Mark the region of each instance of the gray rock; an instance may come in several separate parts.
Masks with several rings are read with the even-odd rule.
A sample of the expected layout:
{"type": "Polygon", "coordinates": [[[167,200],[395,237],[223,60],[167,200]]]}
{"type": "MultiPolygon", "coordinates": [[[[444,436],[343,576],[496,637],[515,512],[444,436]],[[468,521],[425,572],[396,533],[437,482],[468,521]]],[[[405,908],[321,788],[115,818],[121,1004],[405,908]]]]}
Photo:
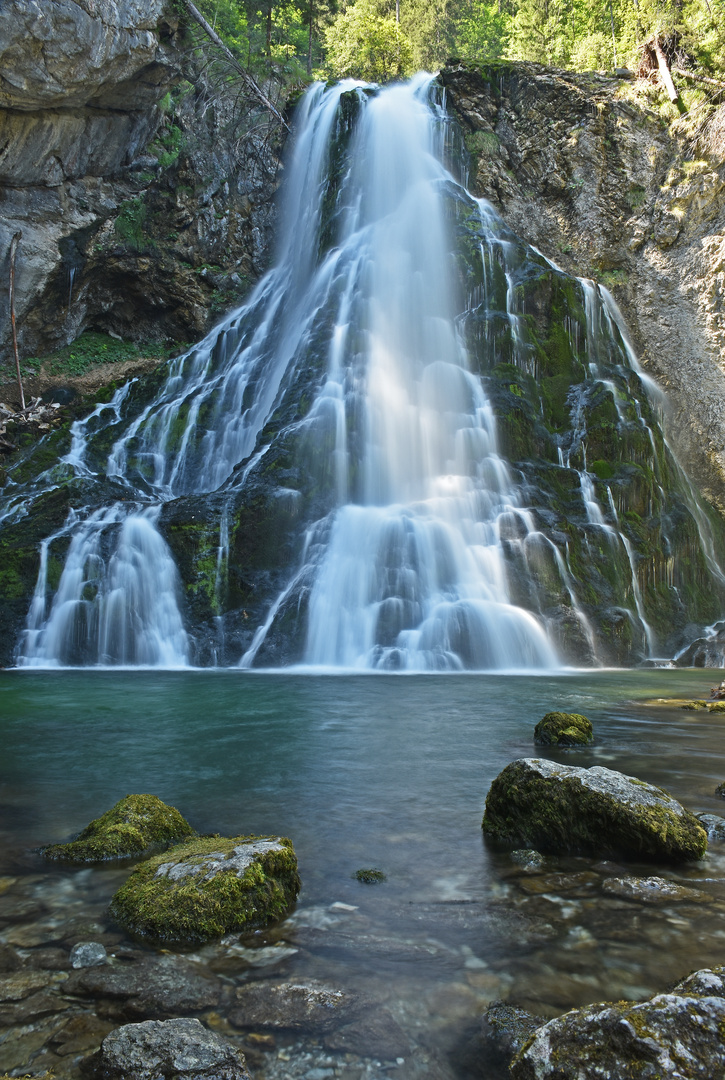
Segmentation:
{"type": "Polygon", "coordinates": [[[70,958],[71,966],[75,969],[99,966],[108,963],[108,957],[105,947],[101,944],[97,942],[79,942],[72,947],[70,954],[70,958]]]}
{"type": "Polygon", "coordinates": [[[357,995],[313,981],[291,982],[273,984],[264,982],[249,984],[238,989],[236,993],[236,1004],[228,1014],[230,1022],[238,1027],[302,1031],[320,1034],[352,1021],[361,1004],[357,995]]]}
{"type": "Polygon", "coordinates": [[[488,1007],[481,1020],[480,1061],[484,1071],[492,1069],[505,1070],[515,1054],[517,1054],[545,1021],[542,1017],[535,1016],[522,1009],[502,1001],[495,1001],[488,1007]]]}
{"type": "Polygon", "coordinates": [[[197,1013],[219,1005],[224,985],[218,978],[203,975],[197,966],[179,956],[168,954],[135,962],[82,969],[72,972],[64,986],[64,991],[74,996],[111,999],[113,1016],[131,1020],[143,1018],[163,1019],[197,1013]]]}
{"type": "Polygon", "coordinates": [[[625,899],[651,904],[659,904],[675,901],[705,902],[714,899],[711,895],[701,890],[683,886],[663,878],[653,876],[645,878],[634,877],[618,878],[611,878],[602,883],[602,891],[625,899]]]}
{"type": "Polygon", "coordinates": [[[107,1035],[93,1063],[93,1074],[100,1080],[157,1080],[161,1077],[172,1077],[179,1080],[250,1080],[243,1053],[215,1033],[208,1030],[196,1019],[175,1018],[165,1021],[151,1021],[123,1026],[107,1035]]]}
{"type": "Polygon", "coordinates": [[[365,1013],[357,1020],[341,1027],[324,1036],[323,1043],[328,1049],[338,1052],[352,1053],[361,1056],[372,1056],[388,1060],[404,1057],[410,1052],[410,1042],[398,1023],[387,1009],[376,1009],[365,1013]]]}
{"type": "Polygon", "coordinates": [[[642,1003],[604,1003],[573,1010],[541,1026],[530,1043],[514,1057],[510,1070],[512,1080],[600,1080],[666,1077],[670,1080],[714,1080],[725,1071],[725,1044],[720,1033],[725,1023],[725,968],[714,968],[697,972],[676,986],[671,993],[657,995],[642,1003]]]}
{"type": "Polygon", "coordinates": [[[696,815],[701,824],[707,833],[709,841],[714,841],[718,842],[725,841],[725,818],[717,815],[702,813],[696,815]]]}
{"type": "Polygon", "coordinates": [[[493,782],[487,796],[483,827],[486,836],[499,844],[512,847],[531,847],[543,852],[626,857],[640,859],[680,862],[702,858],[707,846],[706,833],[696,818],[664,790],[614,771],[598,766],[587,769],[563,765],[540,759],[520,759],[507,766],[493,782]]]}

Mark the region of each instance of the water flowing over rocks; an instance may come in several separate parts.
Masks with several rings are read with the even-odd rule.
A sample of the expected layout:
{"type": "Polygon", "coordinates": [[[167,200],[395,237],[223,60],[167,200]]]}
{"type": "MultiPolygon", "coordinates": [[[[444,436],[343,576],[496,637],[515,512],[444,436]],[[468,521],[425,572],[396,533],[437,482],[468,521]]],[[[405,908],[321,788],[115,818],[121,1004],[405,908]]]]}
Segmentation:
{"type": "Polygon", "coordinates": [[[508,765],[493,782],[487,796],[483,824],[484,834],[494,842],[513,847],[528,846],[543,852],[600,855],[677,863],[696,860],[703,856],[707,847],[707,835],[697,818],[662,789],[599,766],[586,769],[558,764],[540,759],[521,759],[508,765]]]}
{"type": "Polygon", "coordinates": [[[513,230],[567,270],[610,283],[623,310],[645,370],[666,388],[673,411],[667,428],[686,464],[710,498],[723,507],[725,470],[722,372],[725,361],[725,324],[718,297],[722,289],[725,167],[717,159],[689,163],[686,143],[663,128],[657,113],[635,101],[623,81],[590,73],[570,73],[522,63],[498,63],[474,68],[453,62],[440,73],[452,107],[464,123],[475,158],[471,187],[493,203],[513,230]]]}
{"type": "Polygon", "coordinates": [[[586,1080],[663,1076],[677,1080],[710,1080],[721,1075],[725,1066],[725,1046],[721,1034],[725,1016],[725,984],[722,967],[698,971],[681,982],[669,993],[657,995],[639,1004],[625,1002],[600,1004],[573,1011],[540,1027],[532,1039],[513,1060],[510,1071],[513,1080],[586,1080]]]}
{"type": "Polygon", "coordinates": [[[84,1066],[84,1075],[99,1080],[155,1080],[160,1076],[183,1080],[251,1080],[244,1057],[241,1051],[201,1024],[198,1020],[177,1018],[165,1021],[147,1021],[143,1023],[126,1025],[107,1035],[98,1054],[84,1066]]]}
{"type": "Polygon", "coordinates": [[[382,89],[314,86],[299,104],[277,263],[245,303],[194,348],[151,377],[129,384],[17,465],[3,489],[2,532],[9,600],[1,639],[7,660],[26,666],[304,665],[385,670],[547,669],[566,662],[620,664],[675,654],[716,623],[725,602],[721,522],[701,503],[668,447],[657,419],[662,397],[640,369],[621,314],[607,288],[570,275],[514,235],[489,202],[473,197],[459,181],[468,160],[434,81],[420,75],[409,85],[382,89]]]}

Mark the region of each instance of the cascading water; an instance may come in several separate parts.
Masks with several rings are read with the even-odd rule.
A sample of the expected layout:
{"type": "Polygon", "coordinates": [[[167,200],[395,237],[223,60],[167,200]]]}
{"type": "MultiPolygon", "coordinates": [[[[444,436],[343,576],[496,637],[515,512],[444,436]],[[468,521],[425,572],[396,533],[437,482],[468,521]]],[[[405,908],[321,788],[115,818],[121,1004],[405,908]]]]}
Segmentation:
{"type": "Polygon", "coordinates": [[[134,381],[73,427],[71,443],[58,465],[26,485],[7,485],[4,516],[11,525],[52,492],[75,509],[41,544],[40,568],[17,662],[24,665],[237,663],[418,670],[546,668],[571,660],[588,663],[654,653],[658,643],[649,612],[659,603],[661,621],[716,620],[711,583],[718,573],[715,538],[704,553],[695,520],[708,517],[691,491],[673,499],[666,487],[674,466],[647,404],[621,315],[605,290],[571,277],[513,236],[488,204],[469,195],[444,164],[451,128],[430,76],[419,75],[409,84],[380,89],[353,83],[311,87],[299,107],[276,263],[245,303],[194,349],[171,363],[165,382],[153,393],[134,381]],[[645,515],[655,524],[656,544],[642,530],[645,515]],[[687,549],[689,566],[679,571],[674,553],[687,549]]]}

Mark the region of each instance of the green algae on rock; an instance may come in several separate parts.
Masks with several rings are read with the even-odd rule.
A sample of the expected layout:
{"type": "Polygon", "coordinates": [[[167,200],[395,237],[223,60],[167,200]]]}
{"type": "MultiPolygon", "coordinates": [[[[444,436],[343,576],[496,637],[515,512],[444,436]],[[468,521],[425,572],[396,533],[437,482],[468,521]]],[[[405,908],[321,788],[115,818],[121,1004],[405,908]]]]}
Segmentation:
{"type": "Polygon", "coordinates": [[[144,794],[129,794],[99,818],[91,821],[75,840],[69,843],[54,845],[41,849],[45,858],[79,862],[94,862],[138,856],[161,847],[166,847],[193,834],[194,830],[175,808],[167,805],[154,795],[144,794]]]}
{"type": "Polygon", "coordinates": [[[695,972],[675,986],[670,993],[659,994],[643,1002],[600,1003],[573,1010],[542,1025],[515,1057],[509,1069],[512,1080],[592,1080],[609,1076],[629,1080],[645,1077],[654,1079],[667,1077],[688,1080],[722,1077],[725,1070],[725,1045],[721,1033],[725,1028],[725,968],[718,967],[695,972]]]}
{"type": "Polygon", "coordinates": [[[537,724],[534,730],[534,743],[539,746],[556,745],[562,746],[575,745],[587,745],[593,742],[593,730],[591,722],[584,715],[573,713],[549,712],[537,724]]]}
{"type": "Polygon", "coordinates": [[[485,835],[493,842],[512,848],[529,847],[545,853],[605,856],[676,863],[700,859],[707,849],[707,836],[699,821],[664,790],[639,780],[599,766],[586,769],[558,764],[540,759],[519,759],[506,767],[494,780],[489,791],[482,825],[485,835]]]}
{"type": "Polygon", "coordinates": [[[134,936],[160,943],[190,943],[211,940],[231,931],[250,929],[270,924],[286,915],[296,899],[300,886],[295,853],[290,839],[273,836],[240,836],[232,838],[214,836],[190,840],[139,865],[112,899],[110,910],[113,917],[134,936]]]}

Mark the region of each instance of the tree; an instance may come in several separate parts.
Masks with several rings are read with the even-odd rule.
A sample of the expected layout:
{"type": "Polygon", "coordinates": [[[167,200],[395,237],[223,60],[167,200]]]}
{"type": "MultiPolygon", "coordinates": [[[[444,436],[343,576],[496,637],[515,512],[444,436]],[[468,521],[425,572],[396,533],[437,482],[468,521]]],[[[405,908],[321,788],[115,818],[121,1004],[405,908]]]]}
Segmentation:
{"type": "Polygon", "coordinates": [[[414,70],[411,44],[392,15],[381,14],[379,7],[373,0],[357,0],[337,16],[324,32],[327,66],[333,76],[359,78],[369,81],[382,82],[408,75],[414,70]]]}
{"type": "Polygon", "coordinates": [[[506,54],[511,33],[511,15],[503,10],[500,1],[472,0],[462,12],[457,25],[454,52],[465,60],[483,62],[500,58],[506,54]]]}

